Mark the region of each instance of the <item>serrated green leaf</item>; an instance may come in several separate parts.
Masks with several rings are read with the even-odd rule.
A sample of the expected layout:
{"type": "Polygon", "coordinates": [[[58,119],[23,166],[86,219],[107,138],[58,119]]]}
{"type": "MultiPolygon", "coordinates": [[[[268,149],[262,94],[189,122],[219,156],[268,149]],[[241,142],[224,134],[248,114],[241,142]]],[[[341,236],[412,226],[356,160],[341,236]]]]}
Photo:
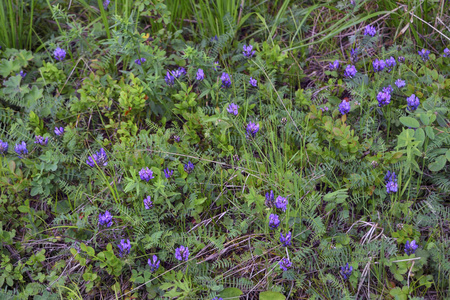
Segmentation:
{"type": "Polygon", "coordinates": [[[435,136],[434,132],[432,127],[428,126],[426,126],[425,129],[426,135],[432,140],[434,140],[435,136]]]}

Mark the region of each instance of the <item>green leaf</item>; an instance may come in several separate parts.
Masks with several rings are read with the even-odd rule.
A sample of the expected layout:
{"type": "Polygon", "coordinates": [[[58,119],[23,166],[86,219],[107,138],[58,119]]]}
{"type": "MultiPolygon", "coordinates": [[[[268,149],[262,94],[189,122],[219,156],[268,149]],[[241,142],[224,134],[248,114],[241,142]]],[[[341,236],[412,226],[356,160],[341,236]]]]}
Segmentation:
{"type": "Polygon", "coordinates": [[[421,122],[425,125],[429,125],[430,121],[430,119],[428,115],[424,113],[423,113],[419,115],[421,122]]]}
{"type": "Polygon", "coordinates": [[[18,210],[23,213],[28,213],[30,212],[29,207],[25,206],[20,206],[19,205],[18,210]]]}
{"type": "Polygon", "coordinates": [[[411,117],[400,117],[400,122],[405,126],[413,128],[418,128],[420,127],[420,123],[415,119],[411,117]]]}
{"type": "Polygon", "coordinates": [[[439,171],[445,167],[447,159],[445,155],[440,155],[435,161],[435,162],[429,164],[428,167],[430,171],[435,172],[439,171]]]}
{"type": "Polygon", "coordinates": [[[324,201],[330,202],[343,203],[348,198],[347,189],[342,189],[331,193],[326,194],[323,199],[324,199],[324,201]]]}
{"type": "Polygon", "coordinates": [[[434,132],[432,127],[428,126],[426,126],[425,129],[426,135],[432,140],[434,140],[435,136],[434,132]]]}
{"type": "Polygon", "coordinates": [[[445,155],[446,155],[447,160],[450,161],[450,149],[448,150],[447,150],[445,155]]]}
{"type": "Polygon", "coordinates": [[[284,300],[287,298],[282,294],[277,292],[267,291],[265,292],[261,292],[259,296],[259,299],[262,300],[284,300]]]}
{"type": "Polygon", "coordinates": [[[226,288],[220,293],[220,297],[222,298],[226,298],[232,300],[232,299],[237,300],[239,300],[239,296],[243,294],[243,293],[240,289],[236,288],[226,288]]]}

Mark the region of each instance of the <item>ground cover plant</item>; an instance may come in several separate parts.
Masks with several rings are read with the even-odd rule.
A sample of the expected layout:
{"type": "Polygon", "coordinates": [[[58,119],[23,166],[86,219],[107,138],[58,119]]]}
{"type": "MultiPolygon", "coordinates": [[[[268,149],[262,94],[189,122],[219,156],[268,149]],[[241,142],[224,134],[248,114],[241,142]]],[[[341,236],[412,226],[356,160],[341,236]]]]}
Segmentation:
{"type": "Polygon", "coordinates": [[[83,0],[77,1],[7,0],[0,2],[0,78],[0,299],[450,299],[450,110],[450,1],[273,1],[83,0]]]}

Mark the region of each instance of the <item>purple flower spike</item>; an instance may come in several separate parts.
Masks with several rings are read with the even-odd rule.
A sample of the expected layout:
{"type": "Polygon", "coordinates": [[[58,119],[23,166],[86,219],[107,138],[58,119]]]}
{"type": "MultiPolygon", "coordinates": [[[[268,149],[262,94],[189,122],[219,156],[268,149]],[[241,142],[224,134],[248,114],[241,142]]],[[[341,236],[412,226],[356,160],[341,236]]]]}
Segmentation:
{"type": "Polygon", "coordinates": [[[153,207],[153,204],[151,200],[151,196],[148,196],[143,200],[145,209],[147,210],[153,207]]]}
{"type": "Polygon", "coordinates": [[[285,237],[282,232],[281,234],[280,232],[280,242],[284,245],[282,246],[287,247],[291,245],[291,239],[292,233],[289,231],[286,235],[285,237]]]}
{"type": "Polygon", "coordinates": [[[266,200],[265,201],[266,206],[271,207],[275,204],[273,204],[274,202],[274,193],[271,189],[271,191],[266,193],[265,196],[266,200]]]}
{"type": "Polygon", "coordinates": [[[280,222],[278,215],[274,214],[270,214],[269,219],[269,226],[271,229],[275,229],[279,226],[280,222]]]}
{"type": "Polygon", "coordinates": [[[399,88],[405,87],[406,86],[406,82],[405,81],[401,79],[397,79],[395,82],[395,85],[399,88]]]}
{"type": "Polygon", "coordinates": [[[408,255],[414,254],[418,247],[418,245],[414,239],[412,242],[406,241],[405,248],[405,253],[408,255]]]}
{"type": "Polygon", "coordinates": [[[418,53],[421,57],[423,61],[427,61],[429,58],[430,51],[425,49],[420,50],[422,51],[418,51],[418,53]]]}
{"type": "Polygon", "coordinates": [[[386,59],[386,63],[387,71],[390,72],[393,68],[394,66],[395,68],[396,63],[395,59],[391,56],[390,58],[386,59]]]}
{"type": "Polygon", "coordinates": [[[275,201],[275,207],[285,212],[287,208],[288,201],[286,197],[278,196],[275,201]]]}
{"type": "Polygon", "coordinates": [[[169,86],[173,86],[175,82],[175,77],[169,72],[171,71],[167,71],[165,78],[164,78],[167,85],[169,86]]]}
{"type": "Polygon", "coordinates": [[[353,268],[353,267],[348,265],[348,262],[345,267],[341,267],[341,269],[340,273],[344,278],[344,280],[347,280],[351,275],[353,268]]]}
{"type": "Polygon", "coordinates": [[[7,153],[8,149],[9,146],[7,142],[2,142],[4,141],[0,140],[0,154],[5,155],[3,154],[7,153]]]}
{"type": "Polygon", "coordinates": [[[135,62],[137,65],[140,65],[146,61],[146,59],[144,58],[139,58],[141,59],[136,59],[135,62]]]}
{"type": "Polygon", "coordinates": [[[364,35],[375,36],[377,32],[376,33],[376,29],[375,27],[371,25],[367,25],[365,28],[364,35]]]}
{"type": "Polygon", "coordinates": [[[153,255],[152,259],[148,259],[148,264],[150,267],[151,272],[155,272],[158,269],[160,265],[160,261],[156,255],[153,255]]]}
{"type": "Polygon", "coordinates": [[[217,61],[213,63],[213,68],[215,71],[219,71],[218,70],[220,67],[219,62],[217,61]]]}
{"type": "Polygon", "coordinates": [[[182,245],[180,247],[176,248],[175,253],[175,258],[180,261],[188,261],[189,255],[190,255],[189,250],[188,248],[182,245]]]}
{"type": "Polygon", "coordinates": [[[46,146],[48,142],[48,137],[44,139],[42,136],[38,135],[35,136],[35,142],[33,143],[38,144],[44,146],[46,146]]]}
{"type": "Polygon", "coordinates": [[[250,121],[247,126],[247,130],[246,128],[247,133],[247,137],[255,137],[257,132],[259,131],[260,125],[252,122],[250,121]]]}
{"type": "Polygon", "coordinates": [[[173,174],[174,171],[173,170],[169,170],[167,167],[165,170],[164,168],[164,173],[166,178],[169,179],[170,179],[170,178],[173,174]]]}
{"type": "Polygon", "coordinates": [[[18,155],[18,156],[21,160],[23,157],[21,157],[28,154],[27,146],[25,142],[23,141],[20,143],[16,144],[14,150],[18,155]]]}
{"type": "Polygon", "coordinates": [[[66,51],[58,47],[58,49],[57,47],[53,53],[56,60],[60,61],[64,60],[66,55],[66,51]]]}
{"type": "Polygon", "coordinates": [[[238,111],[239,107],[237,104],[233,103],[230,103],[232,104],[228,105],[227,112],[236,116],[238,115],[238,111]]]}
{"type": "Polygon", "coordinates": [[[285,271],[292,266],[292,264],[288,258],[286,257],[279,261],[279,265],[280,269],[281,269],[285,271]]]}
{"type": "Polygon", "coordinates": [[[408,108],[408,110],[413,111],[417,109],[420,104],[420,101],[418,97],[413,94],[405,100],[407,100],[408,108]]]}
{"type": "Polygon", "coordinates": [[[339,65],[339,60],[335,60],[334,62],[329,64],[329,69],[332,70],[336,70],[338,69],[340,64],[339,65]]]}
{"type": "Polygon", "coordinates": [[[139,172],[139,173],[141,180],[148,182],[149,182],[149,180],[154,178],[153,173],[154,172],[147,167],[146,168],[142,168],[139,172]]]}
{"type": "Polygon", "coordinates": [[[112,220],[113,218],[110,212],[106,210],[104,214],[99,213],[99,220],[98,222],[99,226],[105,225],[107,227],[111,227],[113,224],[112,220]]]}
{"type": "Polygon", "coordinates": [[[251,77],[250,78],[249,84],[253,86],[253,87],[257,87],[257,80],[251,77]]]}
{"type": "Polygon", "coordinates": [[[382,107],[387,105],[390,103],[391,95],[391,87],[384,87],[381,92],[379,92],[377,96],[377,100],[379,103],[379,107],[382,107]]]}
{"type": "Polygon", "coordinates": [[[103,3],[104,10],[108,10],[107,9],[110,3],[110,0],[105,0],[103,3]]]}
{"type": "Polygon", "coordinates": [[[195,166],[194,165],[192,162],[188,161],[188,163],[184,165],[184,169],[186,173],[187,172],[189,174],[193,172],[195,166]]]}
{"type": "Polygon", "coordinates": [[[106,153],[104,149],[102,147],[100,150],[91,156],[90,155],[86,161],[86,162],[90,167],[94,167],[97,163],[98,166],[107,166],[107,162],[108,158],[106,153]]]}
{"type": "Polygon", "coordinates": [[[356,75],[357,71],[355,66],[353,65],[347,65],[346,70],[345,68],[344,76],[351,78],[352,78],[356,75]]]}
{"type": "Polygon", "coordinates": [[[60,136],[64,134],[64,127],[55,127],[54,132],[57,136],[60,136]]]}
{"type": "Polygon", "coordinates": [[[339,112],[343,115],[347,114],[350,111],[351,107],[350,103],[344,100],[340,103],[339,108],[339,112]]]}
{"type": "Polygon", "coordinates": [[[450,57],[450,50],[447,48],[445,48],[443,52],[443,57],[450,57]]]}
{"type": "Polygon", "coordinates": [[[384,60],[381,60],[375,59],[372,63],[374,71],[376,72],[380,72],[381,71],[385,68],[386,64],[384,60]]]}
{"type": "Polygon", "coordinates": [[[389,195],[389,193],[394,193],[398,191],[397,177],[394,171],[392,174],[389,170],[384,178],[386,185],[386,191],[389,195]]]}
{"type": "Polygon", "coordinates": [[[131,244],[129,239],[128,238],[125,242],[125,239],[122,239],[120,243],[118,244],[119,252],[119,256],[122,257],[125,255],[129,254],[131,249],[131,244]]]}
{"type": "Polygon", "coordinates": [[[230,77],[228,73],[222,73],[221,78],[222,83],[222,87],[227,88],[229,88],[231,85],[231,81],[230,77]]]}
{"type": "Polygon", "coordinates": [[[248,46],[244,45],[243,48],[244,52],[243,50],[243,55],[248,58],[250,58],[254,56],[255,52],[254,49],[252,52],[253,46],[251,45],[248,46]]]}
{"type": "Polygon", "coordinates": [[[200,81],[204,80],[204,71],[202,69],[198,69],[196,76],[196,78],[199,82],[200,81]]]}

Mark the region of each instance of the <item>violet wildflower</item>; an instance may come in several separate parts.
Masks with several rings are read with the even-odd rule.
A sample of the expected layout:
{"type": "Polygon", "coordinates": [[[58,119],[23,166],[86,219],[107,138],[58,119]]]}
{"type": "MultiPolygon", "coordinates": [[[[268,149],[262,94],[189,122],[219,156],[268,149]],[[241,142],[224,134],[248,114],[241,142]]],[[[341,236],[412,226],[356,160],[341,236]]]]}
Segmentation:
{"type": "Polygon", "coordinates": [[[174,171],[173,170],[169,170],[167,167],[165,170],[164,168],[164,174],[166,178],[166,179],[170,179],[170,178],[173,174],[174,171]]]}
{"type": "Polygon", "coordinates": [[[64,134],[64,127],[55,127],[54,132],[57,136],[60,136],[64,134]]]}
{"type": "Polygon", "coordinates": [[[260,125],[252,122],[250,121],[247,126],[246,130],[247,132],[247,136],[255,137],[257,132],[259,131],[260,125]]]}
{"type": "Polygon", "coordinates": [[[153,207],[153,202],[151,200],[151,196],[147,196],[143,201],[145,209],[147,210],[153,207]]]}
{"type": "Polygon", "coordinates": [[[158,269],[160,265],[160,261],[156,255],[153,255],[152,259],[148,259],[148,264],[150,267],[151,272],[155,272],[158,269]]]}
{"type": "Polygon", "coordinates": [[[376,29],[375,27],[371,25],[367,25],[365,28],[364,33],[364,35],[375,36],[377,32],[376,33],[376,29]]]}
{"type": "Polygon", "coordinates": [[[406,86],[406,82],[405,81],[401,79],[397,79],[395,82],[395,85],[399,88],[405,87],[406,86]]]}
{"type": "Polygon", "coordinates": [[[223,298],[219,297],[215,297],[210,300],[223,300],[223,298]]]}
{"type": "Polygon", "coordinates": [[[408,255],[414,254],[418,247],[418,245],[414,239],[413,241],[409,242],[410,241],[406,241],[404,252],[408,255]]]}
{"type": "Polygon", "coordinates": [[[394,171],[392,174],[389,170],[384,178],[386,185],[386,191],[389,195],[389,193],[394,193],[398,191],[397,177],[394,171]]]}
{"type": "Polygon", "coordinates": [[[222,73],[221,78],[222,83],[222,87],[227,88],[229,88],[231,85],[231,81],[230,77],[228,73],[222,73]]]}
{"type": "Polygon", "coordinates": [[[249,84],[253,86],[253,87],[257,87],[257,80],[251,77],[250,78],[249,84]]]}
{"type": "Polygon", "coordinates": [[[184,67],[180,67],[178,70],[179,74],[183,76],[187,74],[187,72],[185,68],[184,67]]]}
{"type": "Polygon", "coordinates": [[[423,49],[419,51],[418,52],[418,53],[421,57],[423,61],[427,61],[429,58],[430,51],[428,50],[423,49]]]}
{"type": "Polygon", "coordinates": [[[146,168],[142,168],[139,172],[140,179],[144,181],[149,182],[149,180],[154,178],[153,173],[154,172],[147,167],[146,168]]]}
{"type": "Polygon", "coordinates": [[[266,206],[271,207],[273,206],[274,200],[274,193],[271,189],[271,191],[266,193],[265,196],[266,200],[265,201],[266,206]]]}
{"type": "Polygon", "coordinates": [[[178,143],[179,142],[181,141],[180,137],[178,135],[174,135],[173,137],[174,141],[178,143]]]}
{"type": "Polygon", "coordinates": [[[379,103],[379,107],[382,107],[388,105],[390,102],[391,96],[390,91],[386,89],[384,87],[382,91],[378,93],[377,98],[377,99],[379,103]]]}
{"type": "Polygon", "coordinates": [[[218,39],[217,35],[216,35],[209,40],[212,42],[218,41],[218,39]]]}
{"type": "Polygon", "coordinates": [[[64,60],[66,55],[66,51],[58,47],[58,48],[55,49],[53,53],[55,58],[55,59],[60,61],[64,60]]]}
{"type": "Polygon", "coordinates": [[[39,144],[43,146],[46,146],[48,142],[48,137],[44,139],[42,136],[38,135],[36,135],[35,138],[35,142],[33,143],[38,144],[39,144]]]}
{"type": "Polygon", "coordinates": [[[86,162],[90,167],[94,167],[97,163],[98,166],[107,166],[107,162],[108,158],[106,153],[104,149],[102,147],[100,150],[91,156],[90,155],[86,161],[86,162]]]}
{"type": "Polygon", "coordinates": [[[286,197],[278,196],[275,201],[275,207],[282,210],[284,212],[286,211],[287,207],[288,201],[286,197]]]}
{"type": "Polygon", "coordinates": [[[104,10],[107,10],[110,3],[110,0],[106,0],[103,2],[103,6],[104,10]]]}
{"type": "Polygon", "coordinates": [[[450,50],[447,48],[445,48],[443,52],[443,57],[450,57],[450,50]]]}
{"type": "Polygon", "coordinates": [[[399,56],[398,59],[399,63],[404,63],[405,61],[405,57],[401,56],[399,56]]]}
{"type": "Polygon", "coordinates": [[[386,59],[385,64],[386,62],[387,71],[389,72],[391,71],[394,66],[395,68],[396,63],[395,59],[391,56],[390,58],[386,59]]]}
{"type": "Polygon", "coordinates": [[[104,214],[99,213],[99,220],[98,222],[99,226],[105,225],[107,227],[111,227],[113,224],[112,220],[113,218],[110,212],[106,210],[104,214]]]}
{"type": "Polygon", "coordinates": [[[408,110],[413,111],[417,109],[420,104],[420,101],[418,97],[413,94],[410,97],[406,98],[408,107],[408,110]]]}
{"type": "Polygon", "coordinates": [[[385,68],[386,64],[384,60],[381,60],[375,59],[372,63],[374,71],[376,72],[380,72],[381,71],[385,68]]]}
{"type": "Polygon", "coordinates": [[[227,112],[236,116],[238,115],[238,111],[239,107],[237,104],[233,103],[229,104],[227,108],[227,112]]]}
{"type": "Polygon", "coordinates": [[[196,74],[196,79],[200,81],[204,80],[204,71],[202,69],[198,69],[197,73],[196,74]]]}
{"type": "Polygon", "coordinates": [[[353,268],[351,265],[350,267],[348,263],[347,262],[346,266],[342,267],[341,268],[340,274],[342,275],[345,280],[346,280],[350,277],[353,270],[353,268]]]}
{"type": "Polygon", "coordinates": [[[5,155],[3,154],[7,153],[8,149],[9,146],[7,142],[2,142],[4,141],[0,140],[0,154],[5,155]]]}
{"type": "Polygon", "coordinates": [[[282,232],[281,234],[280,232],[280,242],[284,245],[282,246],[287,247],[291,245],[291,239],[292,233],[289,231],[286,235],[285,237],[282,232]]]}
{"type": "Polygon", "coordinates": [[[354,48],[354,50],[352,47],[351,52],[351,58],[352,62],[356,62],[358,59],[358,48],[354,48]]]}
{"type": "Polygon", "coordinates": [[[355,76],[357,72],[356,67],[353,65],[347,65],[346,70],[345,68],[344,74],[345,76],[351,78],[355,76]]]}
{"type": "Polygon", "coordinates": [[[135,62],[137,65],[140,65],[146,61],[146,59],[144,58],[139,58],[141,59],[136,59],[135,62]]]}
{"type": "Polygon", "coordinates": [[[335,60],[333,63],[329,63],[329,69],[332,70],[337,70],[339,67],[339,60],[335,60]]]}
{"type": "Polygon", "coordinates": [[[195,166],[194,165],[192,162],[188,161],[188,163],[184,165],[184,169],[186,173],[187,172],[189,174],[193,172],[195,166]]]}
{"type": "Polygon", "coordinates": [[[171,74],[168,70],[164,79],[167,85],[172,86],[174,85],[175,81],[175,77],[171,75],[171,74]]]}
{"type": "Polygon", "coordinates": [[[386,86],[388,87],[383,87],[382,91],[390,94],[393,92],[393,89],[391,85],[386,86]]]}
{"type": "Polygon", "coordinates": [[[27,155],[28,153],[27,146],[25,142],[23,141],[20,143],[16,144],[14,150],[18,155],[19,158],[22,158],[23,155],[27,155]]]}
{"type": "Polygon", "coordinates": [[[171,73],[174,78],[178,78],[182,76],[183,75],[184,75],[182,70],[184,70],[183,68],[179,68],[179,69],[171,71],[171,73]]]}
{"type": "Polygon", "coordinates": [[[348,102],[344,100],[340,103],[339,108],[339,112],[343,115],[347,114],[350,110],[351,107],[350,102],[348,102]]]}
{"type": "Polygon", "coordinates": [[[189,255],[190,255],[189,250],[188,248],[182,245],[180,247],[176,248],[175,253],[175,258],[180,261],[188,261],[189,255]]]}
{"type": "Polygon", "coordinates": [[[247,45],[249,46],[244,45],[243,48],[244,52],[243,50],[243,55],[248,58],[250,58],[254,56],[255,52],[253,49],[252,51],[253,47],[252,45],[247,45]]]}
{"type": "Polygon", "coordinates": [[[22,70],[17,74],[15,75],[19,75],[23,78],[25,78],[27,74],[28,73],[26,73],[22,70]]]}
{"type": "Polygon", "coordinates": [[[125,255],[130,253],[131,248],[131,244],[129,239],[128,238],[125,242],[125,239],[122,239],[120,243],[118,244],[119,252],[119,256],[122,257],[125,255]]]}
{"type": "Polygon", "coordinates": [[[287,258],[284,258],[279,261],[279,265],[280,269],[284,270],[285,271],[292,266],[292,264],[289,259],[289,258],[285,257],[287,258]]]}
{"type": "Polygon", "coordinates": [[[322,112],[324,112],[329,110],[329,109],[326,105],[325,107],[321,108],[323,107],[319,108],[322,112]]]}
{"type": "Polygon", "coordinates": [[[220,69],[219,62],[217,61],[213,63],[213,69],[216,71],[218,71],[219,67],[220,69]]]}
{"type": "Polygon", "coordinates": [[[271,229],[275,229],[279,226],[280,222],[278,215],[274,214],[270,214],[269,219],[269,226],[271,229]]]}

